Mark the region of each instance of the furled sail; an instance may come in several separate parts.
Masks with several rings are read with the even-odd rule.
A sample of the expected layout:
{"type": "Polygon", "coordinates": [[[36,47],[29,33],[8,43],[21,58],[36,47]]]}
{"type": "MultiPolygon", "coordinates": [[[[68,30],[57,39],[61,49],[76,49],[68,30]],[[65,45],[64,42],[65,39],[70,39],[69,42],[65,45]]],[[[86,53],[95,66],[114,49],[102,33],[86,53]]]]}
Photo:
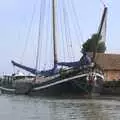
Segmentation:
{"type": "Polygon", "coordinates": [[[38,73],[39,71],[33,68],[29,67],[26,66],[18,63],[14,61],[11,61],[11,62],[13,65],[18,67],[31,73],[34,74],[38,73]]]}
{"type": "Polygon", "coordinates": [[[80,61],[76,61],[74,62],[58,62],[57,64],[61,66],[73,67],[74,66],[75,67],[80,66],[80,61]]]}
{"type": "Polygon", "coordinates": [[[90,65],[91,63],[91,58],[86,54],[88,53],[84,53],[80,60],[79,61],[71,62],[61,62],[57,63],[58,65],[72,67],[79,67],[83,65],[90,65]]]}
{"type": "Polygon", "coordinates": [[[57,68],[56,70],[57,66],[56,66],[53,68],[49,70],[44,71],[40,71],[30,67],[28,67],[24,65],[18,63],[14,61],[11,61],[11,63],[15,66],[20,68],[31,73],[37,75],[35,74],[42,76],[49,76],[54,74],[57,73],[57,68]]]}

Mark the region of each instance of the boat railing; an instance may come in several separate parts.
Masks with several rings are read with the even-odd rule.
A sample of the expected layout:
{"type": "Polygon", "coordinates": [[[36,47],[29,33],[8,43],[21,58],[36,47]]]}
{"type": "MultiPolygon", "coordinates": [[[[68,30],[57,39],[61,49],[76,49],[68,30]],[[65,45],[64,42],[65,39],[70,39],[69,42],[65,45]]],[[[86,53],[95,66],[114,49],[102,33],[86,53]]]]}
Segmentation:
{"type": "Polygon", "coordinates": [[[2,86],[10,88],[12,88],[13,78],[12,76],[3,76],[3,77],[0,83],[1,85],[2,86]]]}
{"type": "Polygon", "coordinates": [[[1,80],[1,84],[5,84],[3,85],[7,84],[11,84],[15,82],[16,81],[21,80],[25,80],[27,78],[34,78],[30,76],[5,76],[7,75],[3,76],[3,78],[1,80]]]}

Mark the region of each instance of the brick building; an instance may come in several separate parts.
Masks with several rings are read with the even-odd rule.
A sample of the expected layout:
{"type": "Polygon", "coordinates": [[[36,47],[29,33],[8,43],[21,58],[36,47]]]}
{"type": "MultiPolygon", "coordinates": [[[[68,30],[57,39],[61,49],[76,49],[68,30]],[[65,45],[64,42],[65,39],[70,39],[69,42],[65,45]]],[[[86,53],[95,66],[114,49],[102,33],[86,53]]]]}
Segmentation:
{"type": "Polygon", "coordinates": [[[112,79],[119,80],[120,78],[120,54],[109,54],[97,53],[96,55],[96,59],[95,60],[98,65],[102,68],[104,72],[105,80],[114,80],[112,79]]]}

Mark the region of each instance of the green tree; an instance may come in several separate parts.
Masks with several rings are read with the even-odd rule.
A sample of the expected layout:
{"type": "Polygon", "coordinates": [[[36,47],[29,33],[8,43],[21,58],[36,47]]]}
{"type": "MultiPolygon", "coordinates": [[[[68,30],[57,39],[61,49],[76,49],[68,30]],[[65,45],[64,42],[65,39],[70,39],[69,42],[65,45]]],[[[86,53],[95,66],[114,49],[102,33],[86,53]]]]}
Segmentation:
{"type": "Polygon", "coordinates": [[[100,53],[104,53],[106,49],[105,42],[101,41],[103,42],[100,42],[101,38],[101,36],[98,40],[98,34],[93,34],[91,38],[89,39],[84,43],[83,43],[82,47],[82,51],[91,52],[95,51],[96,48],[96,52],[100,53]]]}

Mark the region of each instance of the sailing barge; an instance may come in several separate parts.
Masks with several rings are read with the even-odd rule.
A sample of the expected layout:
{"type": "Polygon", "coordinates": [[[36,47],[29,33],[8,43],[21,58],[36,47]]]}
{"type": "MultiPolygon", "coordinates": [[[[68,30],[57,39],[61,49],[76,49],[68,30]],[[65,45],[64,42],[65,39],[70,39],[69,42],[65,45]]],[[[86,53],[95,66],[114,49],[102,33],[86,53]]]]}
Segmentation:
{"type": "MultiPolygon", "coordinates": [[[[91,59],[87,54],[86,52],[83,52],[83,55],[80,61],[72,62],[58,62],[57,58],[56,49],[56,36],[55,12],[55,0],[52,0],[52,9],[53,15],[52,13],[53,23],[53,37],[54,57],[54,65],[53,69],[45,71],[38,71],[37,68],[37,64],[39,63],[36,63],[36,69],[31,68],[20,64],[16,62],[12,61],[12,64],[27,71],[33,73],[31,74],[35,74],[35,77],[31,77],[24,76],[24,78],[22,78],[20,77],[19,79],[14,76],[11,76],[2,80],[1,84],[0,89],[2,92],[3,93],[24,94],[33,95],[45,95],[49,96],[54,95],[58,96],[66,94],[69,95],[79,95],[88,94],[90,95],[94,93],[98,93],[98,95],[101,91],[104,79],[104,77],[102,69],[97,65],[95,63],[94,58],[95,60],[95,55],[98,42],[99,42],[99,38],[101,35],[101,31],[102,31],[106,16],[107,10],[106,6],[104,9],[104,10],[100,26],[98,33],[98,40],[95,47],[95,51],[93,51],[92,61],[91,59]],[[67,69],[59,69],[58,71],[57,66],[59,65],[66,66],[69,68],[67,69]]],[[[35,61],[38,62],[38,60],[35,61]]]]}

